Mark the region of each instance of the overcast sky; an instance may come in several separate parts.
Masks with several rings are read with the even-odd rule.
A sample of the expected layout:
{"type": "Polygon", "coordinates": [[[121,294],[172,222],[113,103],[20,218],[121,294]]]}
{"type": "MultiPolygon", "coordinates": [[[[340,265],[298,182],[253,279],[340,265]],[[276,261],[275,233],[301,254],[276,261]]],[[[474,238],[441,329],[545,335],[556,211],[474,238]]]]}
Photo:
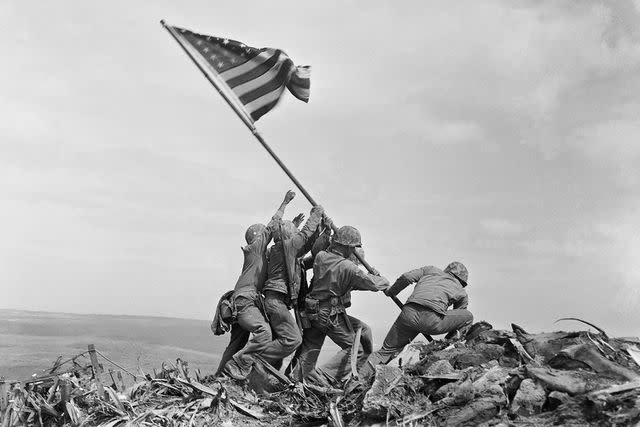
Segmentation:
{"type": "MultiPolygon", "coordinates": [[[[582,316],[616,335],[640,335],[640,1],[558,1],[358,2],[242,2],[189,1],[27,2],[12,0],[0,3],[0,242],[0,307],[70,312],[154,315],[209,319],[219,296],[234,285],[241,268],[244,230],[252,223],[268,221],[291,183],[160,25],[159,19],[202,33],[232,38],[256,47],[276,47],[285,50],[297,65],[312,65],[311,101],[306,105],[289,96],[256,124],[265,138],[338,225],[351,224],[361,229],[367,259],[391,280],[413,268],[461,260],[470,270],[470,307],[476,318],[504,328],[513,322],[532,330],[572,329],[580,325],[552,323],[562,316],[582,316]]],[[[399,311],[383,294],[356,293],[352,313],[373,325],[378,344],[399,311]]],[[[309,204],[299,193],[286,215],[309,211],[309,204]]]]}

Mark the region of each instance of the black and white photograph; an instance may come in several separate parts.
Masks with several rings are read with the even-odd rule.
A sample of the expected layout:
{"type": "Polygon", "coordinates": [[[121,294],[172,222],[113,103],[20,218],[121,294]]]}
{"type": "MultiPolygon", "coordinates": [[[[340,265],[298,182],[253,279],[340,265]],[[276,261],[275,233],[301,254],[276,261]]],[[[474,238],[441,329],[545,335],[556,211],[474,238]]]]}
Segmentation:
{"type": "Polygon", "coordinates": [[[0,427],[267,426],[640,426],[640,0],[524,0],[261,2],[115,0],[108,2],[3,0],[0,9],[0,427]]]}

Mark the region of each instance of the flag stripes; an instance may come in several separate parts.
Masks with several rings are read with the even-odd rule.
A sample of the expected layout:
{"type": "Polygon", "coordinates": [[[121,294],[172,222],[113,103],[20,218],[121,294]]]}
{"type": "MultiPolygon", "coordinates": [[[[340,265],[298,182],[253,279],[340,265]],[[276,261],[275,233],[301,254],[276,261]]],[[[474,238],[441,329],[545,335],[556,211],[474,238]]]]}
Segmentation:
{"type": "Polygon", "coordinates": [[[201,63],[206,64],[206,71],[209,76],[223,86],[227,94],[233,96],[235,103],[253,122],[276,106],[284,91],[285,87],[298,99],[308,103],[310,91],[310,68],[297,66],[291,60],[282,50],[269,48],[257,49],[234,40],[198,34],[178,27],[169,27],[176,38],[201,63]]]}

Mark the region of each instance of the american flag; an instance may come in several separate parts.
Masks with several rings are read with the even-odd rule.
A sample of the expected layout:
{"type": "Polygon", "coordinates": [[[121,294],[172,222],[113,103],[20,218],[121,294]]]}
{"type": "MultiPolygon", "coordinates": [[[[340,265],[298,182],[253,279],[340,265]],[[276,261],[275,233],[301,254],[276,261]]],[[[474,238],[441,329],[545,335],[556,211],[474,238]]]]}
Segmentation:
{"type": "Polygon", "coordinates": [[[291,59],[281,50],[269,48],[257,49],[231,39],[198,34],[185,29],[173,26],[166,26],[197,62],[201,65],[205,72],[217,82],[243,113],[252,123],[269,111],[276,105],[283,93],[285,86],[298,99],[308,103],[310,88],[310,66],[295,66],[291,59]]]}

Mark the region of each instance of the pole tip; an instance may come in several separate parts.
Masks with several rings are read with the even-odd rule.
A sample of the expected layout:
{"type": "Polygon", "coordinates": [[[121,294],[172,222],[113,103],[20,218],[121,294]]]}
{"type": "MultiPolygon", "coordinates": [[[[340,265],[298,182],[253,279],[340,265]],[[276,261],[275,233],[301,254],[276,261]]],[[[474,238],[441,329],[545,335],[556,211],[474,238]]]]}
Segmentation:
{"type": "Polygon", "coordinates": [[[163,19],[160,20],[161,25],[166,26],[165,20],[163,19]]]}

